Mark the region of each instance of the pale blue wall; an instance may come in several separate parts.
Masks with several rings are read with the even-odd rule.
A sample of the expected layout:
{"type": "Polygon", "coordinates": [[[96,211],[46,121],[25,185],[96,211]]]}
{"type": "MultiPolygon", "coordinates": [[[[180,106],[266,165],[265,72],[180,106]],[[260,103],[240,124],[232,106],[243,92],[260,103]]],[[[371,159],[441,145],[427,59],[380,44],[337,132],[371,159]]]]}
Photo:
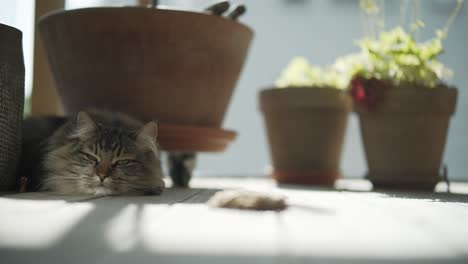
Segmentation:
{"type": "MultiPolygon", "coordinates": [[[[304,55],[314,63],[323,65],[332,62],[335,57],[358,50],[352,41],[362,36],[358,6],[357,1],[343,0],[277,0],[273,1],[248,1],[248,14],[241,20],[254,29],[256,34],[247,63],[229,109],[225,123],[225,127],[237,130],[240,136],[228,151],[220,155],[202,155],[198,167],[200,172],[218,175],[260,175],[265,167],[270,163],[261,116],[257,104],[257,94],[260,89],[272,83],[277,77],[281,70],[293,56],[304,55]]],[[[445,45],[447,52],[442,56],[442,60],[455,71],[455,77],[452,81],[460,88],[460,96],[456,115],[451,124],[450,136],[446,151],[445,159],[449,167],[450,178],[468,180],[468,175],[465,171],[468,163],[468,101],[467,87],[468,73],[466,66],[468,59],[467,47],[468,39],[468,19],[465,6],[452,27],[445,45]]],[[[348,177],[361,177],[366,169],[356,117],[352,115],[347,133],[342,168],[348,177]]],[[[454,6],[455,0],[423,0],[422,16],[428,28],[421,33],[421,40],[431,36],[434,30],[443,26],[454,6]]],[[[399,1],[386,1],[387,24],[398,24],[399,1]]]]}
{"type": "MultiPolygon", "coordinates": [[[[240,20],[253,28],[256,34],[244,71],[234,95],[225,120],[225,127],[239,131],[239,137],[226,152],[218,155],[206,154],[200,156],[197,174],[222,175],[262,175],[265,168],[270,163],[262,119],[257,106],[257,94],[260,89],[273,83],[282,69],[294,55],[305,55],[312,63],[325,65],[333,61],[335,57],[358,50],[352,41],[359,38],[362,34],[357,0],[257,0],[247,1],[248,13],[240,20]]],[[[467,45],[468,41],[468,19],[465,6],[454,24],[445,45],[447,51],[441,59],[456,72],[453,81],[460,89],[460,94],[457,113],[452,122],[445,158],[451,178],[468,180],[468,173],[464,172],[468,162],[468,98],[467,90],[468,76],[466,65],[468,61],[467,45]]],[[[356,118],[353,114],[348,127],[342,167],[348,177],[361,177],[365,172],[365,163],[356,118]]],[[[423,0],[422,15],[427,28],[421,35],[421,40],[431,36],[434,29],[442,27],[454,6],[455,0],[423,0]]],[[[19,8],[20,14],[13,10],[13,1],[0,0],[0,21],[15,23],[21,15],[31,17],[19,8]]],[[[67,8],[106,4],[130,4],[135,0],[67,0],[67,8]]],[[[400,20],[398,16],[400,1],[386,1],[387,24],[394,25],[400,20]]],[[[163,4],[202,8],[210,0],[161,0],[163,4]]]]}

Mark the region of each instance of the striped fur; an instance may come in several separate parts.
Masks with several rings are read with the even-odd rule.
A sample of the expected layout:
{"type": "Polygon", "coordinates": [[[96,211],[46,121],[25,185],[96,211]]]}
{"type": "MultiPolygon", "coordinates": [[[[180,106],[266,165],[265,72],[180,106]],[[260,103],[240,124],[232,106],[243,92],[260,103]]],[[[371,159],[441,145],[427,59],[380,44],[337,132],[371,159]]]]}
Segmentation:
{"type": "Polygon", "coordinates": [[[131,193],[154,193],[158,194],[163,190],[164,186],[158,147],[156,142],[157,132],[157,126],[153,121],[144,125],[138,121],[126,115],[94,110],[79,113],[59,128],[49,139],[46,147],[43,164],[45,174],[43,178],[42,187],[55,192],[66,194],[80,194],[109,195],[131,193]]]}

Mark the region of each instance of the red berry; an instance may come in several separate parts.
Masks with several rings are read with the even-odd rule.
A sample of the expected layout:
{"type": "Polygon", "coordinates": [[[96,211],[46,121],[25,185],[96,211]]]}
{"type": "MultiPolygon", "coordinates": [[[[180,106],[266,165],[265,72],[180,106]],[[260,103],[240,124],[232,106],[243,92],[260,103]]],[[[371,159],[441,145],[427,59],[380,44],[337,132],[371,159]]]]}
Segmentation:
{"type": "Polygon", "coordinates": [[[351,95],[355,102],[365,108],[369,110],[374,109],[384,98],[384,93],[387,87],[386,88],[385,82],[374,77],[365,80],[362,76],[357,76],[352,79],[351,84],[351,95]]]}

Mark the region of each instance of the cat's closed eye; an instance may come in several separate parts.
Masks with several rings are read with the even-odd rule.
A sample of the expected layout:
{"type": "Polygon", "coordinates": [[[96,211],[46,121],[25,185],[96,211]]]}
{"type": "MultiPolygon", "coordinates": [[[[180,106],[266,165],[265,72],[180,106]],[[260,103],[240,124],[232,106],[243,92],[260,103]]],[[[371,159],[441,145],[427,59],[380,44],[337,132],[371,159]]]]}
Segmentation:
{"type": "Polygon", "coordinates": [[[132,165],[137,163],[137,161],[135,160],[127,159],[123,159],[121,160],[117,160],[114,164],[114,166],[127,166],[132,165]]]}
{"type": "Polygon", "coordinates": [[[85,163],[89,163],[96,164],[98,163],[98,159],[92,155],[85,152],[80,152],[79,154],[79,158],[80,162],[85,163]]]}

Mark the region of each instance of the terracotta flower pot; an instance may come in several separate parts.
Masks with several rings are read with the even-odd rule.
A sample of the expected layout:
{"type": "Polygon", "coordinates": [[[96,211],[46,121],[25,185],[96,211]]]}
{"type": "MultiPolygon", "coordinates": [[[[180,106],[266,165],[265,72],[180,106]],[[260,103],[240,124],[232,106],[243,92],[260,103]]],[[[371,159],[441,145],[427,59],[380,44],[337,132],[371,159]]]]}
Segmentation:
{"type": "Polygon", "coordinates": [[[286,183],[320,185],[333,185],[335,181],[340,175],[340,164],[343,141],[349,113],[352,108],[352,99],[346,92],[328,88],[294,88],[277,88],[262,90],[259,96],[261,112],[263,112],[274,170],[272,175],[279,183],[286,183]]]}
{"type": "Polygon", "coordinates": [[[423,189],[433,189],[441,178],[440,173],[442,159],[447,137],[450,117],[454,113],[458,91],[454,88],[440,87],[431,89],[427,88],[405,87],[390,87],[385,93],[382,101],[371,111],[357,105],[356,109],[359,115],[362,135],[368,167],[368,177],[375,187],[380,188],[423,189]]]}
{"type": "Polygon", "coordinates": [[[104,8],[89,8],[55,12],[42,18],[39,23],[39,27],[61,98],[67,113],[72,113],[87,107],[96,107],[129,113],[144,120],[156,119],[164,124],[191,126],[221,127],[226,110],[243,65],[253,34],[249,28],[237,22],[217,16],[200,13],[140,7],[106,7],[104,8]]]}

